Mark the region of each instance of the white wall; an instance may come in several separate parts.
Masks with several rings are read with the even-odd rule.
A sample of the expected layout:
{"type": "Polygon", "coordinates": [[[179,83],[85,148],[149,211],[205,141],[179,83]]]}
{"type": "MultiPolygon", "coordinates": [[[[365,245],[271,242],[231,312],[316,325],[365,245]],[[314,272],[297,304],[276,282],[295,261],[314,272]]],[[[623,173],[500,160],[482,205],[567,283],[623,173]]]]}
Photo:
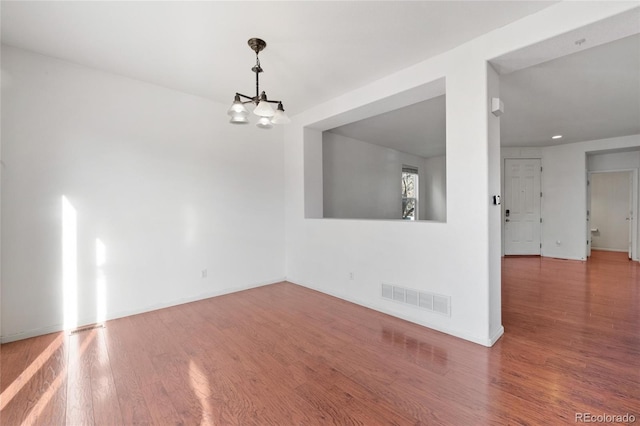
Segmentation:
{"type": "Polygon", "coordinates": [[[62,206],[63,195],[74,206],[77,216],[77,314],[78,324],[95,322],[100,309],[97,288],[101,279],[106,285],[106,318],[112,318],[284,279],[284,190],[282,130],[266,132],[253,126],[239,127],[227,124],[226,106],[175,91],[3,46],[2,51],[2,280],[2,339],[6,341],[60,329],[63,325],[62,206]],[[96,267],[96,238],[104,244],[107,259],[102,267],[96,267]],[[207,278],[201,278],[202,269],[207,269],[207,278]]]}
{"type": "Polygon", "coordinates": [[[499,149],[489,132],[488,123],[490,88],[488,82],[487,60],[618,13],[632,7],[612,2],[593,4],[563,2],[478,38],[466,44],[315,107],[297,116],[285,131],[287,274],[289,280],[482,344],[490,345],[502,334],[496,293],[500,291],[500,242],[499,209],[491,205],[491,198],[499,189],[499,149]],[[368,106],[376,110],[384,100],[409,92],[446,77],[447,111],[447,154],[446,163],[447,185],[447,223],[393,221],[317,220],[318,174],[320,133],[345,116],[356,115],[368,106]],[[379,286],[383,282],[451,296],[451,318],[381,299],[379,286]],[[349,272],[354,272],[355,280],[349,280],[349,272]]]}
{"type": "MultiPolygon", "coordinates": [[[[501,205],[494,205],[489,207],[488,224],[488,248],[489,270],[488,294],[489,300],[489,330],[502,330],[502,313],[501,282],[502,264],[500,260],[501,254],[501,205]]],[[[501,193],[500,118],[493,115],[488,107],[486,113],[487,127],[488,181],[489,200],[501,193]]],[[[491,98],[500,98],[499,75],[491,65],[487,62],[487,104],[491,103],[491,98]]]]}
{"type": "MultiPolygon", "coordinates": [[[[0,131],[0,240],[1,242],[2,236],[2,225],[1,227],[2,219],[1,221],[2,213],[2,195],[3,191],[2,176],[2,169],[4,169],[4,163],[2,159],[2,134],[1,130],[0,131]]],[[[2,246],[0,242],[0,342],[2,342],[2,305],[2,261],[1,263],[2,255],[2,246]]],[[[2,56],[0,53],[0,94],[3,89],[6,82],[4,77],[4,73],[2,70],[1,61],[2,63],[2,56]]],[[[2,107],[1,96],[0,99],[0,129],[2,130],[2,107]]]]}
{"type": "Polygon", "coordinates": [[[627,252],[629,248],[629,212],[631,207],[630,190],[630,176],[633,172],[604,172],[600,173],[593,173],[590,178],[591,202],[590,227],[598,230],[591,233],[592,243],[592,249],[627,252]]]}
{"type": "Polygon", "coordinates": [[[590,154],[587,157],[587,167],[590,172],[607,172],[624,170],[632,172],[636,176],[635,185],[638,191],[634,195],[631,208],[633,211],[632,232],[638,237],[632,243],[632,254],[634,260],[638,260],[639,255],[638,250],[638,243],[640,240],[640,218],[638,214],[638,201],[640,198],[640,184],[638,171],[640,170],[640,145],[631,151],[626,149],[621,152],[609,152],[590,154]]]}
{"type": "Polygon", "coordinates": [[[502,167],[506,158],[540,158],[543,166],[542,179],[542,212],[543,222],[541,228],[543,256],[580,260],[585,260],[587,251],[586,217],[587,203],[587,192],[586,187],[587,171],[606,171],[636,169],[640,167],[640,152],[627,150],[640,148],[640,134],[622,137],[537,148],[515,148],[505,147],[501,149],[502,167]],[[626,152],[606,152],[621,149],[626,152]]]}
{"type": "Polygon", "coordinates": [[[542,236],[542,254],[545,256],[569,259],[585,260],[587,251],[586,217],[587,201],[586,179],[587,175],[587,154],[610,150],[636,147],[640,146],[640,135],[632,135],[623,137],[546,147],[542,151],[543,177],[542,182],[543,200],[542,213],[543,219],[542,236]]]}
{"type": "Polygon", "coordinates": [[[439,213],[437,207],[442,208],[446,194],[438,193],[444,185],[444,156],[440,162],[434,161],[433,169],[427,169],[427,163],[425,158],[405,153],[329,132],[323,132],[322,157],[323,175],[323,206],[325,218],[388,219],[402,219],[402,201],[400,179],[403,166],[411,166],[419,169],[419,204],[418,213],[421,220],[430,219],[433,214],[426,207],[431,204],[428,198],[433,192],[438,204],[433,209],[435,214],[439,213]]]}
{"type": "Polygon", "coordinates": [[[446,222],[446,161],[446,156],[439,156],[435,157],[425,158],[423,171],[420,182],[421,195],[424,201],[420,215],[420,219],[436,221],[442,222],[446,222]]]}
{"type": "Polygon", "coordinates": [[[613,152],[589,154],[587,158],[587,164],[588,170],[592,172],[605,171],[626,170],[635,169],[640,167],[640,146],[633,151],[625,150],[622,152],[613,152]]]}

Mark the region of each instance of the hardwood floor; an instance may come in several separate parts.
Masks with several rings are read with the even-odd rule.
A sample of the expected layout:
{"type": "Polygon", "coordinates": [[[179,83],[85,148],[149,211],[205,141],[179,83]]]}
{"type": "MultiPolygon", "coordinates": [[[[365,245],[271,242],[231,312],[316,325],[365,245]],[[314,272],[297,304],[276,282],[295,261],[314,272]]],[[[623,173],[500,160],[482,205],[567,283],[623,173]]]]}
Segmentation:
{"type": "Polygon", "coordinates": [[[286,282],[107,322],[106,327],[71,335],[58,333],[1,345],[0,420],[1,425],[40,424],[52,425],[181,424],[229,425],[420,424],[550,424],[575,423],[577,413],[632,415],[640,422],[640,266],[617,253],[595,252],[589,263],[541,258],[507,258],[503,260],[503,323],[507,332],[493,348],[485,348],[286,282]]]}

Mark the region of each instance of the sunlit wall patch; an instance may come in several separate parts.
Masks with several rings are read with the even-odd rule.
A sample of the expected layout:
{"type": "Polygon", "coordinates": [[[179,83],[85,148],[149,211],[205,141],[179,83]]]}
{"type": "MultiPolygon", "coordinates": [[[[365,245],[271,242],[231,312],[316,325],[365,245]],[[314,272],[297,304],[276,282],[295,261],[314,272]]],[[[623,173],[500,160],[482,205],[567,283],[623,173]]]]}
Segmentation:
{"type": "Polygon", "coordinates": [[[103,323],[106,319],[106,300],[107,296],[106,287],[106,278],[104,268],[106,261],[106,245],[97,237],[95,241],[96,261],[96,323],[103,323]]]}
{"type": "Polygon", "coordinates": [[[77,263],[77,211],[64,194],[62,200],[62,273],[63,307],[63,325],[65,330],[69,330],[77,327],[77,272],[78,268],[77,263]]]}

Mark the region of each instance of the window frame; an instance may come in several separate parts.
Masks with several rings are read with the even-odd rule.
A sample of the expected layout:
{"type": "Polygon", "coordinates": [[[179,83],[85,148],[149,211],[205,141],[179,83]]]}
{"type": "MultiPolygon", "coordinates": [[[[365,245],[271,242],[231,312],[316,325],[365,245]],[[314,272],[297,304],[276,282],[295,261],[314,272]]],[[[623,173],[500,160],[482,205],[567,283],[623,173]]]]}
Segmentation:
{"type": "Polygon", "coordinates": [[[419,220],[419,168],[413,166],[403,165],[401,172],[401,219],[404,220],[415,221],[419,220]],[[414,181],[414,197],[409,197],[405,196],[405,174],[410,174],[415,176],[414,181]],[[409,200],[413,200],[414,205],[414,209],[412,217],[405,216],[405,208],[406,204],[409,200]]]}

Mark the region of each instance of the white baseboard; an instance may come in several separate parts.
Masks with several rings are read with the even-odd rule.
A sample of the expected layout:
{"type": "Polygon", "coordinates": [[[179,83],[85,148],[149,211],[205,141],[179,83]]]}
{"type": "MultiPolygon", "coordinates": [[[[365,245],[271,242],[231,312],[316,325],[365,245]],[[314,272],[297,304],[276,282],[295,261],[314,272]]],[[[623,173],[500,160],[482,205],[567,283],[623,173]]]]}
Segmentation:
{"type": "Polygon", "coordinates": [[[592,247],[592,250],[604,251],[615,252],[619,252],[628,253],[628,250],[626,249],[622,249],[606,248],[596,247],[592,247]]]}
{"type": "Polygon", "coordinates": [[[288,279],[287,281],[293,284],[320,292],[355,304],[373,310],[423,326],[430,329],[435,330],[465,340],[484,346],[491,347],[501,337],[504,332],[503,325],[499,329],[493,336],[482,337],[469,334],[464,331],[450,327],[444,327],[425,321],[416,319],[386,308],[382,306],[372,305],[366,304],[358,300],[345,295],[332,292],[309,285],[302,284],[288,279]]]}
{"type": "Polygon", "coordinates": [[[63,330],[63,324],[58,324],[30,330],[6,336],[0,336],[0,342],[2,344],[25,339],[42,335],[58,332],[63,330]]]}
{"type": "MultiPolygon", "coordinates": [[[[200,300],[255,288],[277,283],[287,280],[284,278],[280,278],[251,284],[238,287],[222,289],[217,291],[202,293],[198,295],[145,306],[138,309],[125,310],[109,313],[105,321],[126,317],[178,305],[189,303],[200,300]]],[[[0,343],[7,343],[47,334],[63,331],[64,329],[63,324],[55,324],[0,337],[0,343]]],[[[87,319],[79,319],[77,327],[80,327],[96,323],[95,318],[87,319]]]]}
{"type": "Polygon", "coordinates": [[[571,256],[560,256],[548,255],[544,255],[546,256],[541,256],[543,257],[551,259],[565,260],[576,261],[580,261],[584,262],[588,259],[584,258],[571,256]]]}
{"type": "Polygon", "coordinates": [[[489,341],[489,345],[485,345],[490,347],[492,346],[502,337],[505,331],[503,326],[501,325],[497,331],[492,335],[489,341]]]}
{"type": "MultiPolygon", "coordinates": [[[[234,288],[229,288],[211,292],[203,293],[193,297],[183,298],[143,307],[139,309],[118,311],[109,315],[106,321],[153,311],[209,298],[242,291],[286,281],[307,288],[380,312],[395,317],[459,338],[490,348],[504,334],[504,329],[501,325],[495,334],[489,337],[483,337],[471,335],[466,332],[450,327],[445,327],[425,321],[416,319],[386,308],[382,306],[369,305],[350,297],[344,295],[326,291],[322,289],[281,278],[234,288]]],[[[0,342],[5,343],[56,332],[63,331],[63,324],[57,324],[0,337],[0,342]]],[[[88,320],[78,321],[78,327],[95,323],[95,319],[88,320]]]]}

